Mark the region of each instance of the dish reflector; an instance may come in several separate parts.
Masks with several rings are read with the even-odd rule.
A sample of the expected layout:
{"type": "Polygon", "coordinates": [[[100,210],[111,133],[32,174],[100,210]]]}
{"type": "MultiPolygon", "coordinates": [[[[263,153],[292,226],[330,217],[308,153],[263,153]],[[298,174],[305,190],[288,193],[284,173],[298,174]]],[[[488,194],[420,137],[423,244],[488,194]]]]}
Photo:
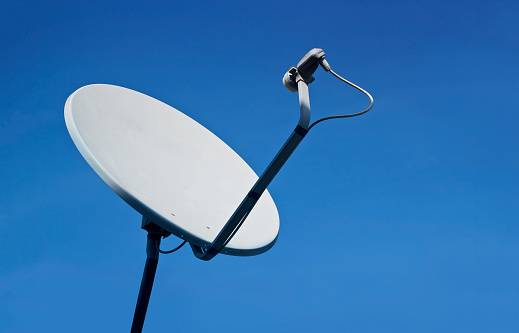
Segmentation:
{"type": "MultiPolygon", "coordinates": [[[[67,99],[65,107],[65,119],[68,130],[75,144],[85,159],[106,184],[131,206],[144,216],[169,232],[198,246],[205,246],[211,243],[242,201],[258,178],[254,172],[240,156],[215,135],[201,125],[178,110],[144,94],[125,88],[111,85],[95,84],[80,88],[67,99]]],[[[255,255],[266,251],[274,245],[279,231],[279,216],[275,205],[269,193],[265,191],[243,225],[223,250],[223,254],[240,255],[255,255]]]]}

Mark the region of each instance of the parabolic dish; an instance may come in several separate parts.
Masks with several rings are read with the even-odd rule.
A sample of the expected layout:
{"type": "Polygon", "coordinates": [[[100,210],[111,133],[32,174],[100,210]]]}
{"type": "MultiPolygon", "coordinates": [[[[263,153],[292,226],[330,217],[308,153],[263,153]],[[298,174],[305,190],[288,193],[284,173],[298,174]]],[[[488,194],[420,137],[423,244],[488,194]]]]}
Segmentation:
{"type": "MultiPolygon", "coordinates": [[[[198,123],[174,108],[146,95],[126,88],[103,84],[83,86],[68,97],[65,107],[65,119],[68,130],[76,146],[85,159],[106,184],[131,206],[144,216],[169,232],[198,246],[205,246],[212,242],[252,187],[258,178],[254,172],[239,155],[215,135],[198,123]]],[[[269,193],[265,191],[241,228],[221,252],[234,255],[254,255],[266,251],[275,243],[279,229],[279,216],[275,205],[269,193]]]]}

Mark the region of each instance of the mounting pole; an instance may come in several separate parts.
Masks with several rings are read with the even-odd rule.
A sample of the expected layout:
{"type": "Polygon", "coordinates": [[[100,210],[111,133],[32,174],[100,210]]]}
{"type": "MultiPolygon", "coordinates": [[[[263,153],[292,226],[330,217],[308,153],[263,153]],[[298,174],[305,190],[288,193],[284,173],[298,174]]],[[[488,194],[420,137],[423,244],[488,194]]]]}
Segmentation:
{"type": "Polygon", "coordinates": [[[142,228],[148,231],[147,238],[147,245],[146,249],[147,257],[142,278],[139,292],[134,316],[131,329],[131,333],[141,333],[143,326],[151,293],[159,257],[159,247],[162,236],[167,236],[170,234],[152,222],[143,217],[142,224],[142,228]]]}

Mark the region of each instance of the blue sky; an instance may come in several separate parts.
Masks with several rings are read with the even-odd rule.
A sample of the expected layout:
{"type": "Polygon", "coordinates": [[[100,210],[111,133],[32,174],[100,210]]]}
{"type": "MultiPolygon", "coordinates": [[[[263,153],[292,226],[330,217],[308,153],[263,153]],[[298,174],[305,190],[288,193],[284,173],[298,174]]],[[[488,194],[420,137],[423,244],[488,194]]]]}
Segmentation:
{"type": "MultiPolygon", "coordinates": [[[[110,83],[140,91],[179,109],[211,130],[242,156],[257,173],[261,173],[295,126],[299,114],[296,94],[288,92],[281,83],[284,72],[312,48],[321,47],[334,71],[368,90],[375,98],[375,108],[363,117],[322,123],[313,128],[269,188],[280,212],[281,228],[277,244],[265,254],[246,258],[219,256],[207,263],[196,259],[188,248],[161,257],[143,331],[218,332],[508,332],[519,331],[519,64],[519,5],[511,1],[320,1],[277,2],[217,1],[164,2],[38,1],[1,1],[0,6],[0,298],[0,332],[129,332],[145,258],[146,232],[140,229],[140,216],[107,187],[82,158],[66,131],[62,112],[66,98],[79,87],[94,83],[110,83]]],[[[369,103],[365,97],[319,69],[310,88],[313,117],[360,111],[369,103]]],[[[173,248],[179,241],[170,237],[164,241],[163,248],[173,248]]]]}

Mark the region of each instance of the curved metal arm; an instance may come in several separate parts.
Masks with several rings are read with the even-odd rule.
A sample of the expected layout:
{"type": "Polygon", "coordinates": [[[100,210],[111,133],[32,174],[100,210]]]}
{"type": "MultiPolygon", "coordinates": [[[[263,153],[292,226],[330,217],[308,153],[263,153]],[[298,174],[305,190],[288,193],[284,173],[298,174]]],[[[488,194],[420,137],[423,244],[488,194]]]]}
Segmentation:
{"type": "Polygon", "coordinates": [[[196,257],[202,260],[208,261],[218,254],[229,242],[236,233],[243,223],[267,187],[271,182],[308,132],[308,126],[310,119],[310,108],[308,88],[308,84],[302,77],[298,75],[298,85],[300,109],[300,118],[298,124],[285,143],[252,188],[220,232],[209,247],[205,248],[189,243],[196,257]]]}
{"type": "Polygon", "coordinates": [[[311,114],[309,97],[308,84],[302,77],[298,75],[298,81],[297,79],[299,97],[300,111],[300,116],[299,120],[298,125],[308,131],[309,130],[308,126],[310,122],[311,114]]]}
{"type": "Polygon", "coordinates": [[[283,83],[288,90],[294,92],[299,91],[300,116],[298,124],[283,146],[260,177],[220,232],[209,247],[202,247],[192,244],[190,244],[193,251],[196,257],[203,260],[210,260],[222,250],[229,242],[241,226],[267,187],[297,147],[304,137],[313,126],[323,121],[330,119],[352,117],[366,113],[373,107],[373,99],[368,92],[343,78],[331,70],[330,66],[326,60],[324,51],[321,49],[314,48],[303,57],[296,67],[291,67],[285,75],[283,79],[283,83]],[[310,121],[310,105],[308,88],[308,84],[314,81],[313,74],[320,64],[326,72],[330,72],[342,81],[366,94],[370,98],[371,104],[366,110],[357,113],[327,117],[318,120],[309,125],[310,121]]]}

